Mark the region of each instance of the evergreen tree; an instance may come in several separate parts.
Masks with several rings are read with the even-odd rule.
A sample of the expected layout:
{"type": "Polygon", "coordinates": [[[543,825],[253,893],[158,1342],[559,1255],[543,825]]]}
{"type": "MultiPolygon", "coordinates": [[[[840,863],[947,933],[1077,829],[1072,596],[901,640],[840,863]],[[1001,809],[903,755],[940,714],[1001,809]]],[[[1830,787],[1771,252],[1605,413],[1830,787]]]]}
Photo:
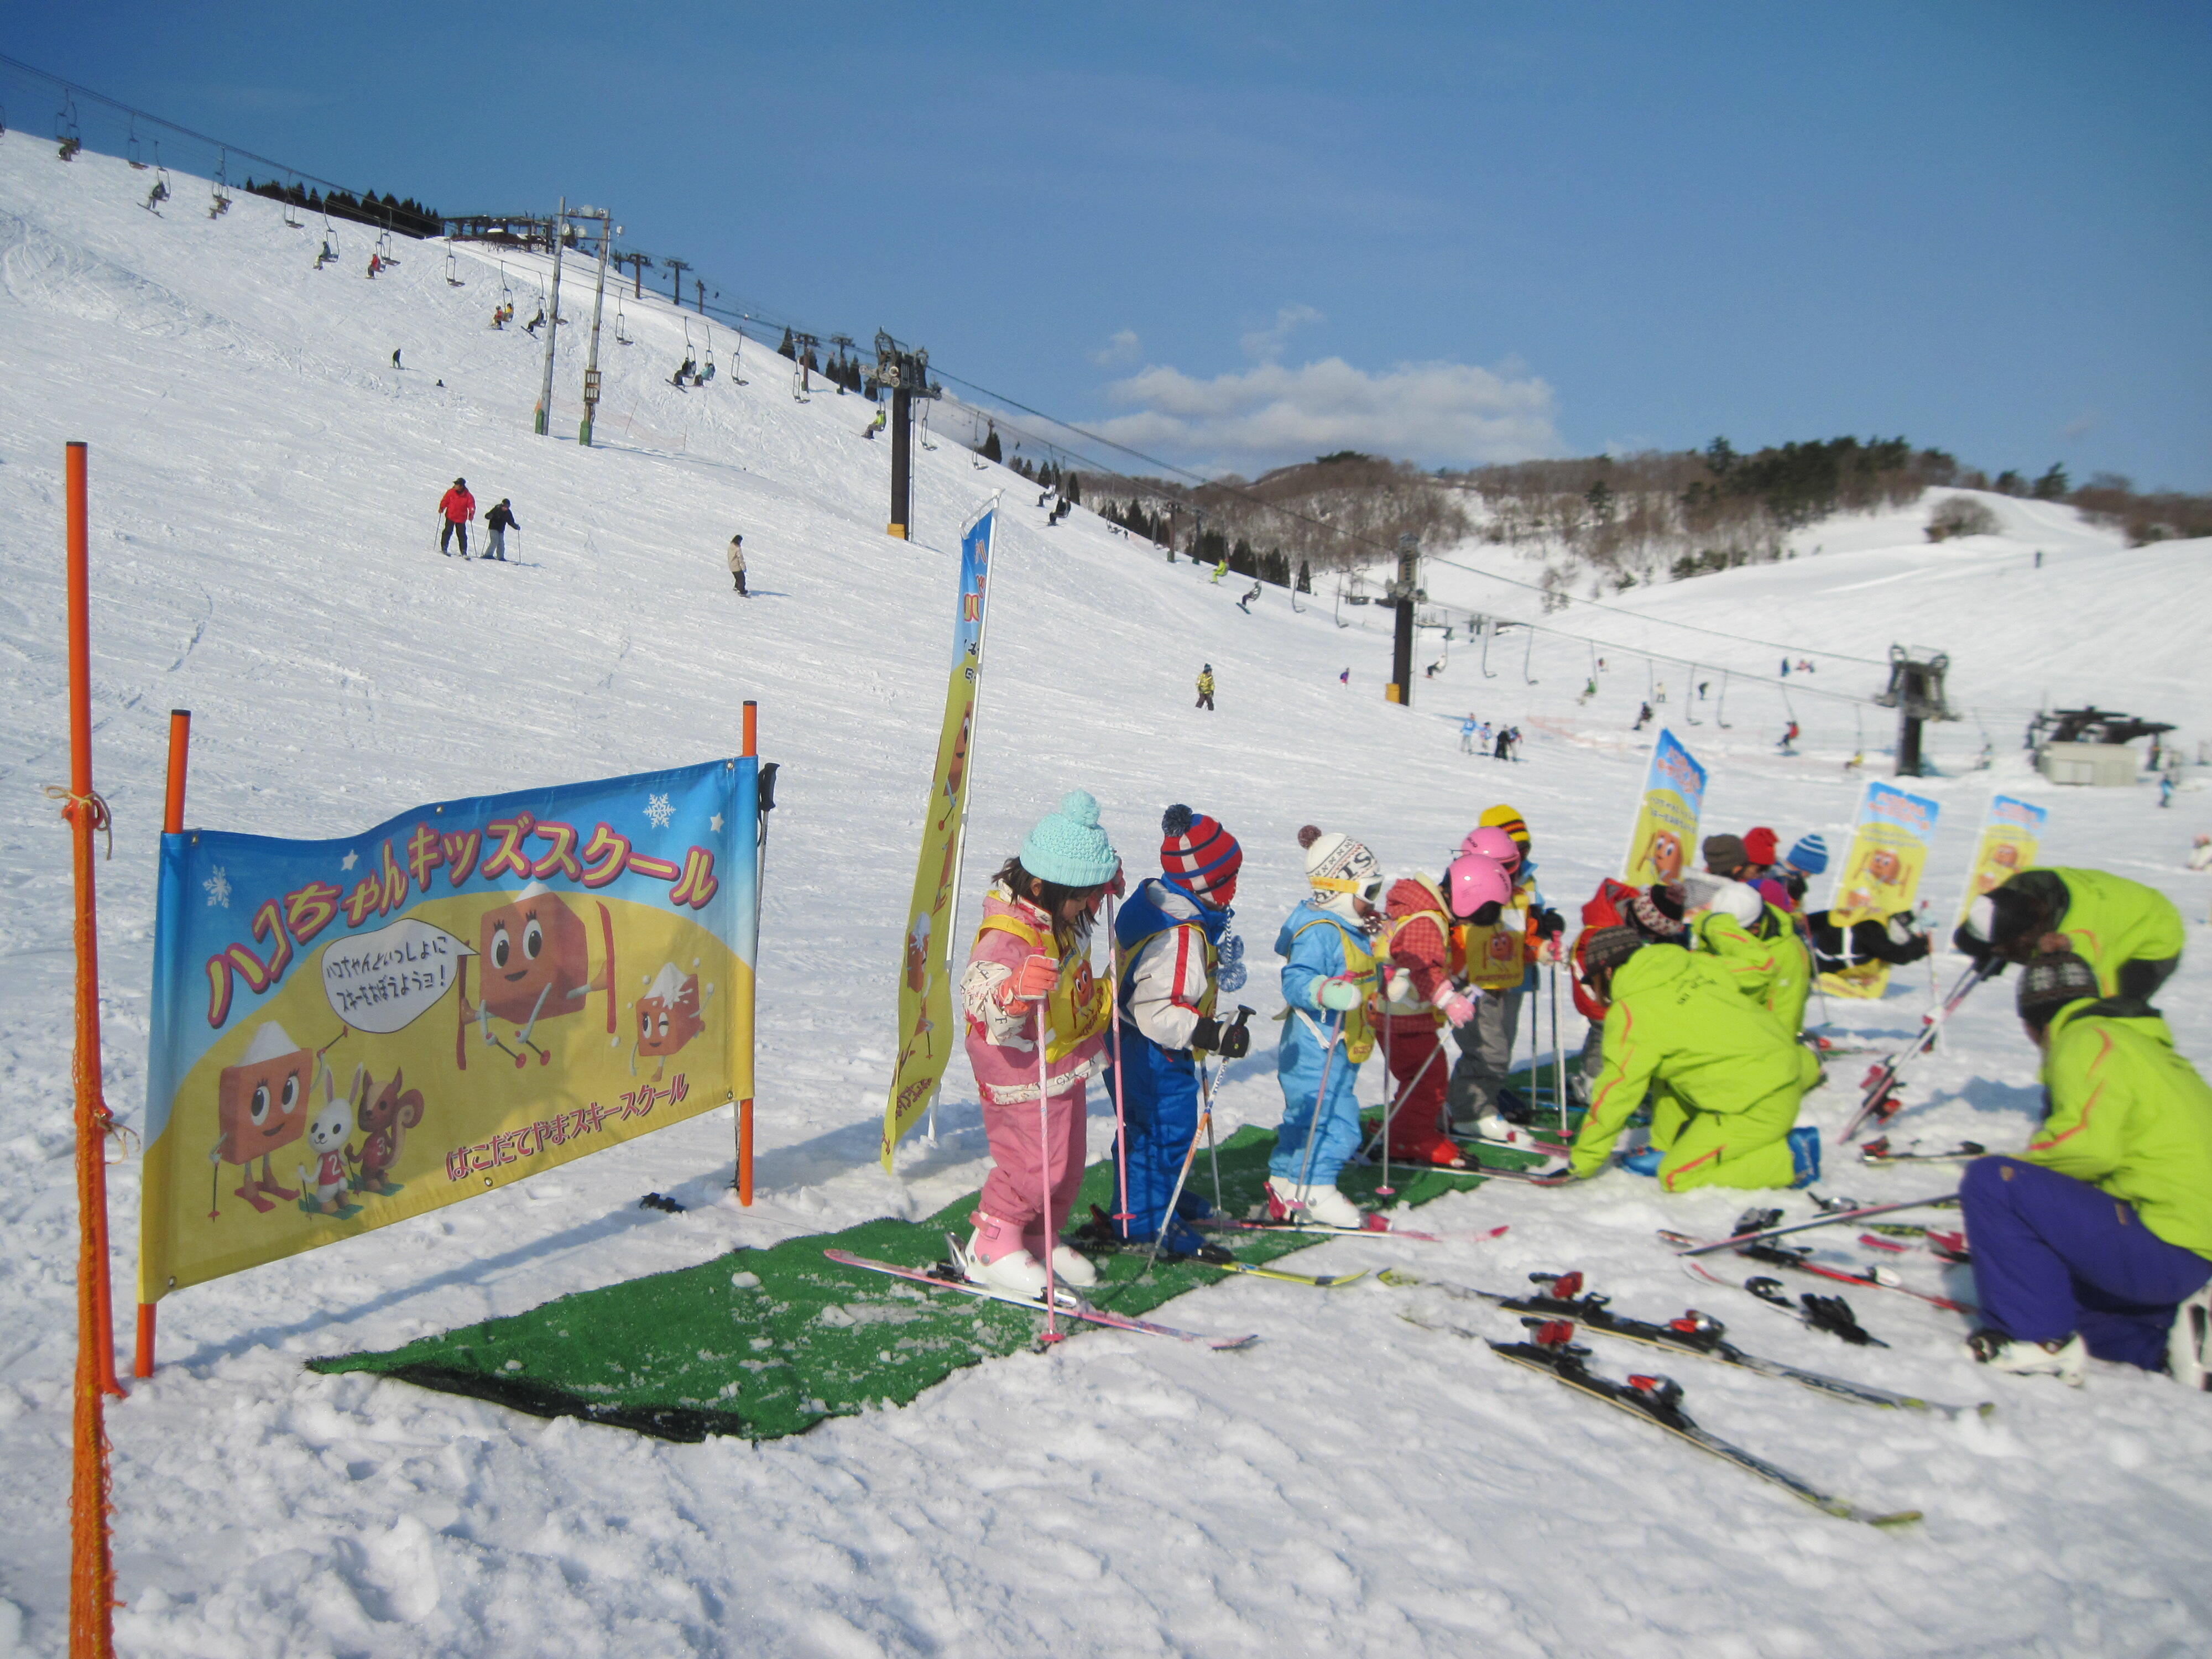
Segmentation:
{"type": "Polygon", "coordinates": [[[1298,566],[1296,592],[1309,594],[1312,592],[1309,562],[1302,558],[1298,566]]]}
{"type": "Polygon", "coordinates": [[[2047,471],[2035,481],[2033,489],[2033,497],[2039,500],[2055,501],[2063,499],[2069,491],[2069,480],[2062,463],[2054,463],[2047,471]]]}
{"type": "Polygon", "coordinates": [[[1064,476],[1063,493],[1066,500],[1074,504],[1080,505],[1082,501],[1082,494],[1079,474],[1071,472],[1064,476]]]}
{"type": "Polygon", "coordinates": [[[1004,459],[1001,443],[994,422],[988,426],[986,438],[980,452],[986,459],[994,462],[1000,462],[1004,459]]]}
{"type": "Polygon", "coordinates": [[[781,343],[778,349],[780,354],[796,362],[796,350],[792,330],[787,326],[784,332],[781,343]]]}
{"type": "Polygon", "coordinates": [[[2027,486],[2022,476],[2016,470],[2008,469],[1999,474],[1991,487],[1996,492],[2017,497],[2026,493],[2027,486]]]}

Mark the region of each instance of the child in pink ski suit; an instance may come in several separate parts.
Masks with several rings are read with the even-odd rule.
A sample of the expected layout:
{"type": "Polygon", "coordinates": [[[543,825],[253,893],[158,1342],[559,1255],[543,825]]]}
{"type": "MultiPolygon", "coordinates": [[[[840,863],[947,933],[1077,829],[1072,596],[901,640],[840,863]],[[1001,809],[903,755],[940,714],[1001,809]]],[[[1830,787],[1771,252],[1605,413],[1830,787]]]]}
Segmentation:
{"type": "Polygon", "coordinates": [[[1065,1223],[1080,1183],[1085,1158],[1085,1082],[1105,1069],[1112,988],[1091,975],[1091,934],[1103,894],[1120,884],[1120,861],[1099,823],[1097,800],[1077,789],[1030,832],[1018,857],[1007,860],[983,904],[983,918],[960,987],[968,1056],[978,1085],[994,1168],[984,1183],[969,1250],[970,1275],[979,1282],[1032,1296],[1044,1290],[1047,1249],[1056,1279],[1079,1287],[1097,1282],[1092,1264],[1047,1233],[1046,1198],[1054,1231],[1065,1223]],[[1039,1027],[1046,1035],[1046,1106],[1040,1114],[1039,1027]]]}

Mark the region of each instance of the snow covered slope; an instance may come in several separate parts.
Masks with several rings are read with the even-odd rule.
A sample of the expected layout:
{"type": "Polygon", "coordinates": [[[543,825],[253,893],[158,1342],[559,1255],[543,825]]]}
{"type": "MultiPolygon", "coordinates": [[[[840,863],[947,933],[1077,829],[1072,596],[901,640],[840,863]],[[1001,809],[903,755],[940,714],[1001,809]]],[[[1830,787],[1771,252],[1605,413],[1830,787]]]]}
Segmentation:
{"type": "MultiPolygon", "coordinates": [[[[1424,1302],[1370,1280],[1328,1297],[1285,1285],[1233,1282],[1204,1293],[1181,1321],[1267,1339],[1235,1356],[1091,1335],[958,1376],[916,1403],[756,1449],[731,1442],[682,1448],[301,1366],[754,1243],[889,1212],[919,1216],[974,1186],[983,1171],[973,1084],[956,1064],[937,1144],[873,1162],[892,1040],[894,969],[942,682],[958,523],[1005,488],[969,908],[983,872],[1072,784],[1096,792],[1133,870],[1148,867],[1165,805],[1217,813],[1248,848],[1242,926],[1263,1006],[1275,922],[1303,890],[1293,834],[1314,821],[1364,836],[1392,868],[1431,866],[1501,795],[1523,808],[1562,900],[1607,873],[1631,817],[1640,663],[1583,708],[1579,648],[1539,645],[1536,684],[1457,648],[1411,714],[1385,707],[1386,637],[1270,592],[1243,616],[1228,586],[1170,566],[1082,514],[1052,531],[1014,477],[947,443],[920,455],[918,540],[883,534],[888,447],[860,437],[869,407],[820,392],[793,402],[787,364],[748,348],[740,386],[719,331],[720,374],[679,392],[665,378],[687,347],[665,301],[629,302],[634,346],[607,345],[598,448],[530,434],[538,345],[488,325],[501,267],[460,249],[455,288],[434,244],[371,283],[356,228],[339,226],[340,258],[314,271],[321,232],[240,197],[222,220],[184,179],[161,217],[139,207],[144,176],[93,155],[59,163],[49,144],[0,137],[0,1651],[60,1652],[74,1267],[69,1103],[67,841],[41,787],[67,775],[61,650],[61,446],[92,443],[96,774],[118,829],[100,869],[107,1097],[127,1123],[142,1113],[149,951],[166,711],[194,710],[192,823],[287,836],[338,835],[404,803],[695,761],[735,747],[739,703],[762,702],[763,749],[787,766],[769,853],[760,1011],[761,1202],[728,1200],[730,1122],[710,1116],[438,1214],[184,1293],[164,1304],[163,1370],[112,1410],[123,1644],[131,1653],[577,1654],[2178,1654],[2208,1626],[2203,1541],[2212,1402],[2101,1366],[2085,1394],[1985,1376],[1958,1355],[1959,1322],[1902,1297],[1858,1297],[1860,1315],[1893,1345],[1846,1350],[1720,1289],[1697,1297],[1745,1346],[1880,1383],[2004,1407],[1994,1422],[1897,1421],[1719,1369],[1674,1366],[1715,1429],[1924,1528],[1879,1536],[1806,1508],[1459,1340],[1402,1323],[1424,1302]],[[434,504],[456,474],[481,501],[511,496],[526,529],[508,567],[441,559],[434,504]],[[1528,763],[1510,769],[1462,756],[1451,714],[1526,721],[1528,763]],[[743,529],[758,599],[730,592],[720,549],[743,529]],[[1211,661],[1218,714],[1190,708],[1192,677],[1211,661]],[[693,1206],[641,1212],[649,1188],[693,1206]]],[[[1893,541],[1631,596],[1658,614],[1878,658],[1905,615],[1996,707],[2031,703],[2043,682],[2016,659],[2117,615],[2164,625],[2106,641],[2078,693],[2167,707],[2200,694],[2166,656],[2202,548],[2124,552],[2074,542],[2039,577],[2021,568],[2032,541],[1946,549],[1893,541]]],[[[1650,1237],[1724,1226],[1738,1203],[1613,1176],[1565,1194],[1493,1188],[1423,1211],[1424,1225],[1502,1239],[1419,1248],[1346,1240],[1312,1254],[1316,1267],[1407,1263],[1439,1277],[1509,1287],[1539,1267],[1584,1267],[1635,1312],[1675,1311],[1692,1294],[1650,1237]]],[[[1771,753],[1771,714],[1681,729],[1717,761],[1712,820],[1841,843],[1850,713],[1805,720],[1815,752],[1771,753]]],[[[2178,871],[2203,798],[2052,793],[2051,853],[2164,886],[2194,918],[2208,886],[2178,871]]],[[[2035,1109],[2032,1066],[1999,997],[1929,1067],[1928,1132],[2014,1145],[2035,1109]]],[[[1989,775],[1947,778],[1934,898],[1952,903],[1989,775]]],[[[1230,1069],[1230,1121],[1271,1122],[1279,1105],[1264,1054],[1230,1069]]],[[[2169,995],[2186,1048],[2212,1058],[2194,951],[2169,995]]],[[[127,1301],[137,1170],[112,1170],[117,1285],[127,1301]]],[[[1887,1197],[1944,1185],[1940,1175],[1839,1171],[1829,1185],[1887,1197]]],[[[1882,1038],[1915,1023],[1910,986],[1887,1004],[1837,1012],[1882,1038]]],[[[553,427],[573,434],[581,331],[565,339],[553,427]]],[[[1813,1113],[1832,1126],[1849,1103],[1847,1075],[1813,1113]]],[[[506,280],[534,307],[534,268],[510,258],[506,280]]]]}

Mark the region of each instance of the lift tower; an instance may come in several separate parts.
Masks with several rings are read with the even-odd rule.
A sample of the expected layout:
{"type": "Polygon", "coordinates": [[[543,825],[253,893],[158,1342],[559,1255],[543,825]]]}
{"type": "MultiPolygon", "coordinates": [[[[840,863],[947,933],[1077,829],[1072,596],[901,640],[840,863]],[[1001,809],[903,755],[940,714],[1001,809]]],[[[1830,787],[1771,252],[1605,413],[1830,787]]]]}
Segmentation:
{"type": "Polygon", "coordinates": [[[928,381],[927,349],[904,346],[880,329],[874,337],[877,360],[867,374],[868,384],[892,392],[892,404],[888,422],[892,438],[890,536],[908,538],[913,519],[912,459],[912,399],[941,398],[942,387],[928,381]]]}

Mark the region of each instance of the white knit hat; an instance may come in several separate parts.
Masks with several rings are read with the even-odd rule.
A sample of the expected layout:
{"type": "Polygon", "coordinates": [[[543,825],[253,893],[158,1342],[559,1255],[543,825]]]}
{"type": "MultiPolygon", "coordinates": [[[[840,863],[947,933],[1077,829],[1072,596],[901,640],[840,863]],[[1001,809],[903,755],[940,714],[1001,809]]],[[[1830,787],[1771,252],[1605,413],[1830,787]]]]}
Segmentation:
{"type": "Polygon", "coordinates": [[[1330,896],[1355,891],[1372,882],[1380,883],[1382,874],[1379,862],[1368,847],[1338,832],[1322,832],[1316,826],[1306,825],[1298,833],[1299,842],[1305,850],[1305,866],[1309,882],[1318,891],[1330,896]]]}

